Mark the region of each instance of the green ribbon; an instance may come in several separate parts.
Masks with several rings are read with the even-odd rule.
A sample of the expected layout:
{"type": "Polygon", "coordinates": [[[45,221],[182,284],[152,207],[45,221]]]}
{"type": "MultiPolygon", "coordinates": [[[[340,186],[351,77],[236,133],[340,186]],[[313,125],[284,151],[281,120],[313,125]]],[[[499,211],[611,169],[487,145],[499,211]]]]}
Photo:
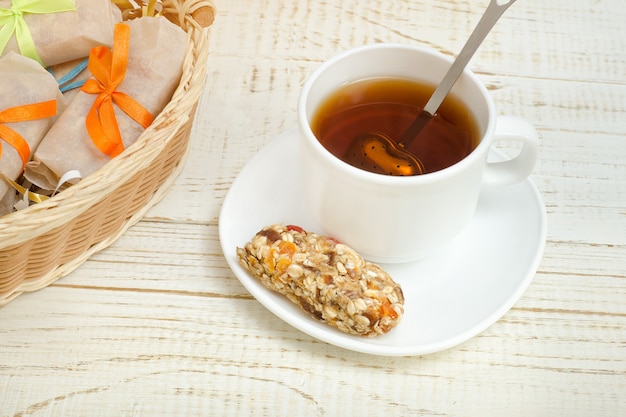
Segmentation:
{"type": "Polygon", "coordinates": [[[24,14],[43,14],[72,11],[76,11],[75,0],[12,0],[10,9],[0,8],[0,55],[1,55],[14,32],[21,54],[36,60],[43,65],[40,58],[28,27],[24,19],[24,14]]]}

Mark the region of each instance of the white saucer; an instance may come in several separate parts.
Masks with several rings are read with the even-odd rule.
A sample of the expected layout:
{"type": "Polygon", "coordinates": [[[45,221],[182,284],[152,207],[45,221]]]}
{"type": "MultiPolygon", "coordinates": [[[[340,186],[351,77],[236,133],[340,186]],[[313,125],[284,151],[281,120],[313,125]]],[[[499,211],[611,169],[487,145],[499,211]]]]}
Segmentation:
{"type": "MultiPolygon", "coordinates": [[[[453,347],[480,333],[504,315],[523,294],[537,270],[544,248],[546,236],[546,213],[540,194],[530,179],[512,186],[487,188],[482,192],[476,214],[471,224],[442,252],[425,260],[403,264],[381,264],[402,287],[405,297],[405,314],[400,324],[386,335],[370,338],[348,335],[315,320],[286,298],[267,289],[237,264],[236,247],[241,247],[265,226],[276,223],[295,224],[313,232],[320,232],[301,205],[299,178],[297,129],[291,128],[267,145],[245,166],[231,186],[220,213],[219,230],[222,249],[228,263],[237,277],[250,293],[267,308],[289,324],[318,339],[346,349],[372,354],[390,356],[405,356],[431,353],[453,347]]],[[[503,157],[494,150],[489,159],[498,160],[503,157]]]]}

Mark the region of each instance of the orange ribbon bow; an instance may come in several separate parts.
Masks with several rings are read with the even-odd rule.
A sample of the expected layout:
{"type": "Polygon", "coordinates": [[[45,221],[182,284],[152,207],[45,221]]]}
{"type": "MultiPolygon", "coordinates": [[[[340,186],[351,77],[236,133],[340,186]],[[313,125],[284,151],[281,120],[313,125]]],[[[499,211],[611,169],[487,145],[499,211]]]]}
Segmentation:
{"type": "Polygon", "coordinates": [[[112,158],[118,155],[124,150],[124,146],[114,110],[113,102],[132,119],[146,129],[153,121],[153,116],[140,104],[126,94],[116,90],[125,78],[130,40],[130,27],[125,24],[118,24],[115,26],[113,51],[104,46],[92,48],[89,59],[88,67],[95,79],[88,79],[81,89],[87,93],[98,95],[86,118],[86,127],[91,140],[99,150],[112,158]]]}
{"type": "MultiPolygon", "coordinates": [[[[0,138],[16,149],[22,161],[22,170],[29,159],[31,150],[27,142],[19,133],[2,123],[12,123],[37,120],[54,116],[57,114],[57,104],[56,99],[44,102],[19,106],[10,108],[0,111],[0,138]]],[[[0,141],[0,158],[2,155],[2,145],[0,141]]]]}

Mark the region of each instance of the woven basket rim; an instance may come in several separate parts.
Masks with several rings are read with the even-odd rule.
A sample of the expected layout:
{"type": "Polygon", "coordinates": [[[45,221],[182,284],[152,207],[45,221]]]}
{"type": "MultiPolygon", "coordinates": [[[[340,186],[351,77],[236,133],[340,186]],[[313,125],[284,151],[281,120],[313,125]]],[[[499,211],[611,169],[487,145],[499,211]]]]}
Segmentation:
{"type": "MultiPolygon", "coordinates": [[[[28,208],[0,216],[0,249],[13,247],[62,225],[99,202],[112,192],[126,180],[146,168],[168,143],[168,141],[189,118],[189,107],[195,106],[200,95],[204,81],[205,71],[199,71],[197,67],[204,68],[208,54],[208,28],[195,24],[188,15],[185,24],[188,33],[187,48],[183,63],[183,73],[181,80],[170,101],[138,139],[121,154],[110,161],[100,169],[79,182],[45,201],[32,205],[28,208]]],[[[211,0],[164,0],[164,6],[187,12],[191,12],[203,6],[214,7],[211,0]]]]}

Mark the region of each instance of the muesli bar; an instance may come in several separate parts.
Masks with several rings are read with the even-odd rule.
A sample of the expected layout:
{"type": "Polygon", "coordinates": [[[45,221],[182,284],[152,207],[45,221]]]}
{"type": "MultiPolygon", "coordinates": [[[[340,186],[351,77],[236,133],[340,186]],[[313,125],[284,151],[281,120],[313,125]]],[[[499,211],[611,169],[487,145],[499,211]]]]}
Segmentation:
{"type": "Polygon", "coordinates": [[[398,324],[404,312],[404,297],[400,286],[383,270],[377,265],[366,261],[350,247],[331,238],[308,232],[297,226],[272,225],[261,230],[242,248],[236,248],[240,264],[268,288],[284,295],[314,317],[350,334],[370,337],[386,333],[398,324]]]}

